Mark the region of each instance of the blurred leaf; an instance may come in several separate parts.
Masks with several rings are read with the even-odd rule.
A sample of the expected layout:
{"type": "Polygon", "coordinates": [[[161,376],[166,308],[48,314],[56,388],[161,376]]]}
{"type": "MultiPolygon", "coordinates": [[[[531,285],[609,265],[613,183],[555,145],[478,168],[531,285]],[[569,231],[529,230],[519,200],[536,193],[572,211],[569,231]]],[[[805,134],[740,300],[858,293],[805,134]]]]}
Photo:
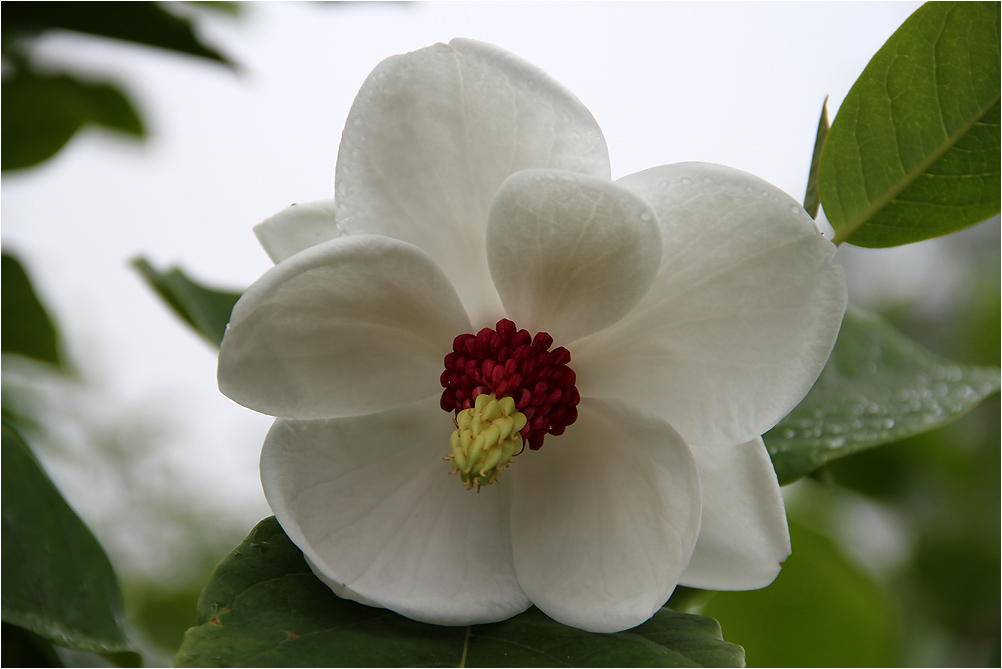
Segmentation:
{"type": "Polygon", "coordinates": [[[64,666],[49,641],[23,628],[3,622],[2,627],[2,642],[0,646],[2,650],[2,667],[60,667],[64,666]]]}
{"type": "Polygon", "coordinates": [[[19,433],[4,421],[2,428],[2,620],[25,628],[56,644],[77,650],[110,653],[127,651],[127,642],[123,628],[122,598],[112,566],[96,538],[68,505],[41,468],[19,433]]]}
{"type": "Polygon", "coordinates": [[[88,82],[66,75],[38,75],[22,71],[2,81],[2,167],[3,171],[27,168],[51,158],[85,125],[94,124],[141,138],[145,133],[141,120],[126,95],[113,84],[88,82]]]}
{"type": "MultiPolygon", "coordinates": [[[[129,612],[132,628],[140,631],[146,641],[162,653],[163,661],[169,663],[180,646],[187,630],[197,624],[196,606],[204,584],[204,576],[214,565],[209,565],[197,583],[180,582],[134,582],[125,586],[126,608],[129,612]]],[[[203,551],[213,543],[201,541],[198,550],[203,551]]]]}
{"type": "Polygon", "coordinates": [[[720,640],[720,627],[711,619],[662,609],[651,621],[629,631],[609,635],[591,634],[557,624],[534,608],[503,623],[462,627],[445,627],[416,622],[383,609],[372,608],[338,598],[312,572],[302,556],[273,517],[262,521],[241,545],[216,568],[199,602],[199,626],[189,630],[174,662],[178,666],[458,666],[465,657],[465,666],[742,666],[743,649],[720,640]]]}
{"type": "Polygon", "coordinates": [[[791,521],[790,527],[793,552],[774,583],[764,589],[744,592],[717,592],[704,609],[705,614],[717,618],[728,632],[728,636],[744,646],[751,666],[828,666],[832,667],[891,666],[896,633],[893,625],[894,613],[886,596],[866,575],[842,557],[829,539],[791,521]]]}
{"type": "Polygon", "coordinates": [[[763,437],[782,485],[793,482],[831,460],[928,430],[958,418],[1001,387],[999,368],[958,365],[948,362],[924,350],[879,317],[850,306],[829,361],[815,385],[798,407],[763,437]]]}
{"type": "Polygon", "coordinates": [[[2,335],[2,352],[15,353],[61,367],[62,363],[59,351],[57,332],[48,314],[38,298],[24,269],[15,256],[4,252],[0,261],[0,284],[2,292],[2,305],[0,309],[0,318],[3,322],[2,335]]]}
{"type": "Polygon", "coordinates": [[[996,2],[928,2],[915,12],[875,55],[847,95],[835,119],[822,154],[819,177],[820,196],[828,219],[836,232],[834,241],[875,248],[901,245],[947,234],[980,222],[1000,211],[1000,57],[999,44],[1000,4],[996,2]]]}
{"type": "Polygon", "coordinates": [[[804,209],[815,219],[820,205],[820,199],[818,191],[818,173],[823,147],[830,128],[827,110],[827,95],[822,106],[811,163],[809,170],[809,178],[804,200],[804,209]]]}
{"type": "Polygon", "coordinates": [[[174,268],[165,273],[158,272],[143,258],[138,258],[132,262],[148,282],[175,311],[183,319],[197,331],[218,346],[222,340],[233,306],[240,297],[240,293],[207,288],[194,282],[178,269],[174,268]]]}
{"type": "Polygon", "coordinates": [[[231,16],[239,16],[242,12],[244,8],[240,2],[221,0],[185,0],[180,3],[186,7],[200,11],[216,13],[217,14],[231,16]]]}
{"type": "Polygon", "coordinates": [[[146,2],[15,2],[2,4],[4,41],[11,34],[35,34],[46,29],[63,29],[152,46],[200,57],[227,64],[231,63],[216,50],[204,44],[196,35],[191,21],[167,11],[162,3],[146,2]]]}

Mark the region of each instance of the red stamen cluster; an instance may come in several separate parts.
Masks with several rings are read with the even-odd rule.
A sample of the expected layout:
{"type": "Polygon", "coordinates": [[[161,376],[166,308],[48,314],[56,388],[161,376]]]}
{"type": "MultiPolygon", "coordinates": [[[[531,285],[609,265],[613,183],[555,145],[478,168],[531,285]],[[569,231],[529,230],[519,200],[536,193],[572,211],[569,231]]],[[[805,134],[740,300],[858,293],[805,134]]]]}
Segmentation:
{"type": "Polygon", "coordinates": [[[567,365],[571,355],[564,346],[548,351],[554,340],[548,333],[540,332],[533,337],[525,330],[517,330],[513,321],[502,319],[496,323],[496,329],[485,328],[476,334],[461,334],[455,338],[452,352],[445,357],[445,369],[440,379],[444,390],[440,403],[443,410],[458,413],[473,406],[477,395],[492,392],[497,400],[510,395],[515,401],[517,410],[526,415],[527,423],[520,433],[532,451],[540,448],[546,434],[559,435],[576,420],[580,396],[575,386],[576,374],[567,365]]]}

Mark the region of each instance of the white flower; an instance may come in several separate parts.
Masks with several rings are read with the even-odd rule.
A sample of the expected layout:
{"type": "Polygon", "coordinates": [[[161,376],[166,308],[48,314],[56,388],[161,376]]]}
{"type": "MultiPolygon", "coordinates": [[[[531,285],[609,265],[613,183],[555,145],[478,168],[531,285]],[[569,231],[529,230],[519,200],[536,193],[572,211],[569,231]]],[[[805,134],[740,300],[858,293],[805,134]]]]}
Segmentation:
{"type": "MultiPolygon", "coordinates": [[[[596,121],[577,99],[539,69],[488,43],[458,40],[384,60],[363,84],[349,115],[337,159],[335,202],[295,206],[258,225],[257,234],[277,265],[251,286],[235,307],[219,356],[221,391],[243,405],[279,417],[265,442],[260,465],[266,494],[277,518],[320,578],[338,594],[427,622],[454,625],[502,621],[534,604],[562,623],[599,633],[640,625],[663,605],[677,584],[713,589],[750,589],[770,584],[791,549],[780,490],[760,435],[795,407],[817,378],[831,351],[847,301],[844,275],[831,261],[834,250],[794,199],[757,177],[723,166],[689,163],[658,167],[612,182],[605,142],[596,121]],[[467,457],[449,450],[456,412],[470,404],[474,387],[519,402],[529,444],[500,475],[481,461],[457,477],[447,475],[467,457]],[[491,356],[508,356],[507,339],[549,333],[527,355],[555,376],[539,381],[529,367],[492,372],[491,356]]],[[[523,445],[509,405],[508,453],[523,445]]]]}

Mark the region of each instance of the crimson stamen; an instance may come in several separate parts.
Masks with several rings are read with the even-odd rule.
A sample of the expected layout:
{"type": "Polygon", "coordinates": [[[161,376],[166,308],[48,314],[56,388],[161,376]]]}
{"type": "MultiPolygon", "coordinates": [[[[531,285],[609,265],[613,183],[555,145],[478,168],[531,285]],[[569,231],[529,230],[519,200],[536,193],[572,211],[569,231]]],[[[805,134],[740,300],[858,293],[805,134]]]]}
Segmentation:
{"type": "Polygon", "coordinates": [[[531,450],[539,450],[546,434],[559,435],[576,420],[580,396],[575,386],[576,374],[567,365],[571,355],[565,347],[558,347],[550,351],[553,340],[549,334],[540,331],[533,337],[525,330],[518,330],[512,321],[503,319],[497,322],[495,329],[484,328],[476,334],[461,334],[455,338],[452,351],[444,359],[445,369],[440,378],[443,391],[440,404],[443,410],[458,413],[473,406],[478,395],[491,392],[498,401],[507,395],[513,398],[518,411],[526,415],[527,423],[520,433],[531,450]]]}

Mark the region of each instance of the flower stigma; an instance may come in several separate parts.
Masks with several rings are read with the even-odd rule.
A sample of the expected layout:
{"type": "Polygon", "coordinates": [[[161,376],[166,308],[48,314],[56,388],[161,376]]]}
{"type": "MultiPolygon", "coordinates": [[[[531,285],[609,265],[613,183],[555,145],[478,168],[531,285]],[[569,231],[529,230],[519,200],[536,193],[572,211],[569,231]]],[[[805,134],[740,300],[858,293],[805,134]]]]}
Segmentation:
{"type": "Polygon", "coordinates": [[[450,437],[451,454],[445,458],[453,463],[453,473],[458,472],[464,485],[469,489],[493,484],[508,465],[514,462],[511,458],[523,451],[523,440],[520,432],[525,426],[527,419],[525,415],[515,409],[514,399],[509,396],[498,400],[488,394],[477,395],[474,407],[459,412],[454,422],[457,428],[450,437]]]}
{"type": "Polygon", "coordinates": [[[527,330],[518,330],[512,321],[503,318],[493,328],[484,328],[476,334],[461,334],[454,339],[452,351],[445,358],[445,369],[440,379],[443,390],[440,405],[443,410],[455,413],[455,430],[450,439],[451,454],[445,457],[468,489],[493,484],[528,442],[530,450],[539,450],[547,434],[558,436],[576,420],[580,396],[575,385],[576,375],[568,365],[571,353],[564,347],[550,348],[554,339],[544,331],[531,336],[527,330]]]}

